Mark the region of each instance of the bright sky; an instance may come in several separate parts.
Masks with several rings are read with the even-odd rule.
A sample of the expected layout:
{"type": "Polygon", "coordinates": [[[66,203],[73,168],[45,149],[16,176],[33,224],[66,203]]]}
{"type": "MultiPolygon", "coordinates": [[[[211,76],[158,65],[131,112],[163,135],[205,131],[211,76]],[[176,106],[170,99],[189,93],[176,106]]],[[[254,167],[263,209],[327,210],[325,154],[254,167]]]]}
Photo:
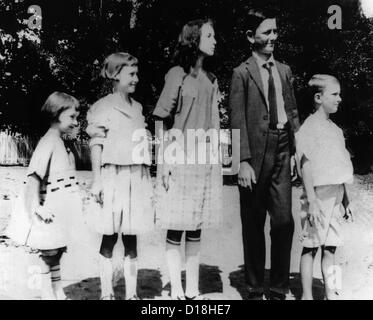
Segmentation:
{"type": "Polygon", "coordinates": [[[371,18],[373,17],[373,0],[361,0],[361,5],[363,12],[364,13],[366,17],[371,18]]]}

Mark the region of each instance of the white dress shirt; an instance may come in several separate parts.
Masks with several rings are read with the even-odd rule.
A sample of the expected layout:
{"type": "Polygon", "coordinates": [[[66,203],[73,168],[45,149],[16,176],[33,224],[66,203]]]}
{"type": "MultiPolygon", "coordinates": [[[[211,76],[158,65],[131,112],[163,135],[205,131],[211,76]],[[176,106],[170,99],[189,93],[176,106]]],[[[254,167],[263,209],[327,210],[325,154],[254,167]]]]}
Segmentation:
{"type": "Polygon", "coordinates": [[[278,124],[285,124],[287,121],[287,117],[284,104],[284,99],[282,93],[282,85],[279,73],[273,55],[267,60],[262,59],[259,55],[253,52],[253,56],[255,59],[258,65],[263,85],[267,106],[268,110],[269,108],[268,93],[269,87],[268,83],[269,79],[269,73],[267,69],[263,65],[271,62],[273,63],[272,70],[274,81],[276,93],[277,110],[278,120],[278,124]]]}

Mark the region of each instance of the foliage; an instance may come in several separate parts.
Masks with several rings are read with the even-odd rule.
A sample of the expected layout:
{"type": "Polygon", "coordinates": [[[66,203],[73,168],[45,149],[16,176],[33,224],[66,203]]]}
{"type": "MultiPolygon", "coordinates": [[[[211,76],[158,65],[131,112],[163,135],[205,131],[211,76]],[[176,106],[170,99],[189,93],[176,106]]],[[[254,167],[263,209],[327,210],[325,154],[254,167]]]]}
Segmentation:
{"type": "Polygon", "coordinates": [[[45,130],[39,118],[38,111],[48,95],[55,90],[63,90],[74,95],[80,100],[82,108],[82,137],[85,125],[84,116],[89,104],[106,94],[107,90],[99,76],[102,61],[107,54],[117,50],[131,52],[140,59],[140,83],[135,97],[142,103],[147,114],[151,112],[162,88],[165,73],[170,66],[170,60],[178,34],[183,24],[192,19],[208,16],[214,20],[218,43],[217,55],[211,62],[212,68],[219,80],[221,91],[225,97],[221,104],[222,109],[223,127],[227,127],[229,120],[226,107],[232,69],[250,56],[250,49],[245,36],[245,14],[249,8],[269,6],[279,13],[280,37],[276,52],[276,58],[290,65],[294,73],[297,98],[302,119],[311,111],[305,90],[308,79],[315,73],[332,73],[340,79],[343,86],[344,104],[336,119],[345,129],[349,138],[371,135],[373,130],[373,105],[372,101],[373,73],[372,61],[373,53],[373,23],[361,15],[358,0],[203,0],[61,0],[57,1],[39,0],[0,0],[0,37],[2,44],[0,51],[0,124],[14,126],[26,133],[39,133],[45,130]],[[30,4],[38,4],[42,9],[43,22],[41,30],[30,30],[23,21],[28,19],[27,9],[30,4]],[[329,30],[327,23],[329,17],[327,9],[332,3],[342,6],[342,30],[329,30]]]}

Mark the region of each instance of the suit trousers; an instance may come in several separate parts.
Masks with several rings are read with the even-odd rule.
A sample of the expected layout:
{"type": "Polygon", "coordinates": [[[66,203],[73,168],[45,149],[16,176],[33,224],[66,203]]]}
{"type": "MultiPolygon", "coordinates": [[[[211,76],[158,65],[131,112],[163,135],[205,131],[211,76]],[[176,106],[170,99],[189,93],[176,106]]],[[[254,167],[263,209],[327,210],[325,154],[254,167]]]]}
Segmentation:
{"type": "Polygon", "coordinates": [[[271,255],[270,290],[282,294],[288,293],[291,248],[294,229],[294,223],[291,211],[291,182],[289,136],[288,130],[275,130],[268,131],[267,144],[260,175],[252,189],[239,187],[240,197],[245,271],[245,279],[248,290],[255,293],[264,293],[264,276],[266,252],[264,229],[267,211],[270,217],[271,255]]]}

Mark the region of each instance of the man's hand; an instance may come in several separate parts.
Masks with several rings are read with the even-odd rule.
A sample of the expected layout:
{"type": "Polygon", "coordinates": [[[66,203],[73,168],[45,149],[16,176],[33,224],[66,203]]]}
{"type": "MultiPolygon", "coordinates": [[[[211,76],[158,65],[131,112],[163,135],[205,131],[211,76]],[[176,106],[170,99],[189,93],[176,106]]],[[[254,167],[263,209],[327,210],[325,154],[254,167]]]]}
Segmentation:
{"type": "Polygon", "coordinates": [[[293,155],[290,160],[291,172],[291,180],[293,181],[297,179],[298,177],[298,173],[297,162],[295,156],[293,155]]]}
{"type": "Polygon", "coordinates": [[[321,226],[325,226],[324,225],[322,217],[322,211],[317,200],[316,199],[309,202],[308,217],[309,223],[310,221],[311,226],[315,226],[317,227],[321,225],[321,226]]]}
{"type": "Polygon", "coordinates": [[[242,187],[249,187],[251,191],[252,189],[252,184],[256,184],[256,180],[255,173],[253,169],[249,163],[245,161],[244,161],[240,163],[240,167],[238,175],[238,184],[242,187]]]}

